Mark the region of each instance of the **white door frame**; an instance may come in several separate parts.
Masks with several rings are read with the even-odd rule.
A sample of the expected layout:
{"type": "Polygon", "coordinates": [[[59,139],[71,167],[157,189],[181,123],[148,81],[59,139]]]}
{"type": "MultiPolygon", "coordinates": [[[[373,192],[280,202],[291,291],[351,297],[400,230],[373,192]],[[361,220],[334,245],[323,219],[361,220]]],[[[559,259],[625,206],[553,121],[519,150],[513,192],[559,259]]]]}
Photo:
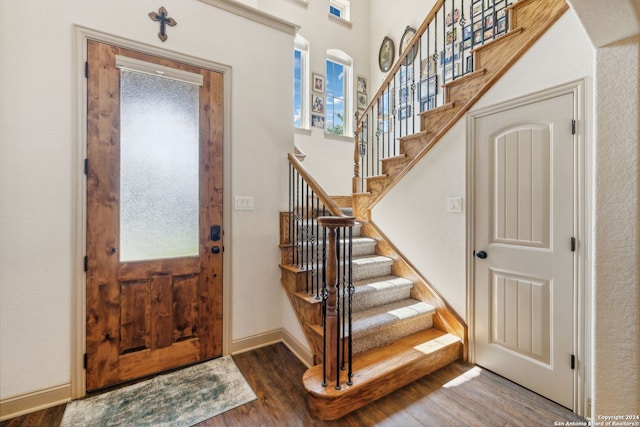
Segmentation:
{"type": "Polygon", "coordinates": [[[467,166],[466,199],[467,241],[466,245],[467,277],[467,318],[469,347],[468,352],[470,362],[475,364],[475,259],[472,255],[475,248],[475,127],[476,121],[482,117],[563,95],[570,93],[574,95],[574,116],[576,120],[576,140],[575,160],[576,167],[574,189],[576,196],[574,203],[575,219],[574,232],[577,240],[574,288],[574,341],[573,345],[577,361],[574,378],[574,411],[581,416],[590,416],[591,380],[592,376],[591,337],[591,284],[591,218],[590,209],[592,197],[590,182],[592,174],[591,165],[591,141],[587,136],[586,117],[588,102],[586,96],[587,80],[583,79],[469,112],[467,116],[467,166]]]}
{"type": "MultiPolygon", "coordinates": [[[[86,382],[84,366],[84,355],[86,351],[86,275],[82,263],[86,249],[86,182],[83,165],[87,154],[87,81],[84,75],[84,65],[87,60],[87,42],[90,40],[125,48],[215,71],[223,74],[223,130],[223,166],[224,170],[223,215],[223,228],[225,232],[225,241],[228,247],[233,240],[231,225],[231,67],[203,59],[156,47],[99,31],[76,25],[74,28],[75,60],[74,126],[75,132],[73,165],[77,166],[73,176],[73,220],[72,253],[77,261],[73,269],[71,300],[71,399],[77,399],[86,396],[86,382]]],[[[223,328],[222,347],[223,355],[229,355],[231,348],[231,272],[231,251],[226,251],[223,260],[223,328]]]]}

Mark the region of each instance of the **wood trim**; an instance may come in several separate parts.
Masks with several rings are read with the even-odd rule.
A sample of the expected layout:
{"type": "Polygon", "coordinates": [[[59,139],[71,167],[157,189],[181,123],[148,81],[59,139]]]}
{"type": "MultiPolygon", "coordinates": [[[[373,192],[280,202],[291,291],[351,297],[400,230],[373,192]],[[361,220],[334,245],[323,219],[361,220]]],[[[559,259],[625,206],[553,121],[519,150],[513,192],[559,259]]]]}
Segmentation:
{"type": "Polygon", "coordinates": [[[246,5],[237,1],[223,0],[201,0],[199,1],[234,14],[255,22],[295,36],[301,27],[297,25],[257,9],[246,5]]]}
{"type": "MultiPolygon", "coordinates": [[[[584,417],[591,416],[589,399],[592,398],[587,385],[592,381],[592,375],[587,368],[590,364],[590,350],[592,344],[589,338],[590,329],[587,320],[591,309],[586,297],[590,294],[590,284],[586,248],[590,248],[591,237],[587,204],[591,196],[589,191],[577,193],[576,234],[585,243],[578,246],[577,253],[578,261],[575,267],[577,274],[577,291],[574,295],[573,307],[577,314],[574,334],[575,338],[576,358],[584,362],[577,365],[578,374],[574,389],[574,412],[584,417]]],[[[576,120],[580,123],[585,121],[586,100],[585,93],[588,83],[586,78],[557,86],[494,105],[487,106],[469,113],[467,119],[467,190],[466,197],[467,227],[466,254],[471,253],[475,248],[475,193],[474,189],[475,165],[475,147],[474,143],[475,121],[484,116],[519,107],[569,93],[574,95],[574,112],[576,120]]],[[[469,362],[474,363],[475,309],[475,265],[473,257],[468,257],[466,264],[468,337],[469,335],[469,362]]],[[[587,157],[590,150],[590,140],[583,132],[579,131],[575,134],[577,151],[576,160],[578,164],[576,176],[577,186],[588,189],[587,181],[590,167],[587,157]]]]}
{"type": "Polygon", "coordinates": [[[333,201],[341,208],[352,208],[353,200],[352,196],[350,195],[348,196],[330,196],[333,201]]]}
{"type": "Polygon", "coordinates": [[[4,421],[13,418],[40,410],[67,403],[71,400],[71,384],[69,383],[32,392],[23,394],[0,400],[0,421],[4,421]]]}
{"type": "Polygon", "coordinates": [[[258,348],[270,345],[282,341],[282,328],[254,335],[237,340],[234,340],[231,345],[231,350],[230,354],[234,355],[252,350],[258,348]]]}
{"type": "Polygon", "coordinates": [[[282,329],[283,342],[296,357],[308,368],[313,366],[313,353],[309,350],[299,341],[286,329],[282,329]]]}
{"type": "MultiPolygon", "coordinates": [[[[86,350],[86,275],[83,268],[82,260],[85,254],[86,240],[86,200],[85,177],[82,166],[86,157],[87,89],[87,81],[84,75],[84,65],[87,58],[87,45],[90,40],[128,49],[209,70],[223,74],[223,91],[230,96],[224,96],[222,115],[225,129],[231,129],[231,67],[224,64],[174,51],[153,45],[135,41],[79,25],[74,25],[75,36],[74,40],[75,54],[74,78],[75,82],[74,110],[75,146],[73,157],[76,166],[73,181],[73,208],[72,215],[76,225],[73,229],[73,252],[78,261],[73,273],[73,285],[71,295],[71,302],[73,321],[71,327],[71,399],[77,399],[86,396],[86,382],[84,366],[84,354],[86,350]]],[[[222,347],[223,355],[230,355],[232,330],[231,314],[232,310],[232,296],[231,287],[233,272],[231,268],[232,262],[232,252],[227,251],[223,259],[225,273],[223,277],[223,336],[222,347]]],[[[223,224],[227,245],[233,241],[233,230],[231,226],[231,193],[227,190],[223,195],[223,224]]],[[[231,141],[230,132],[222,134],[223,144],[224,183],[231,183],[231,141]]]]}

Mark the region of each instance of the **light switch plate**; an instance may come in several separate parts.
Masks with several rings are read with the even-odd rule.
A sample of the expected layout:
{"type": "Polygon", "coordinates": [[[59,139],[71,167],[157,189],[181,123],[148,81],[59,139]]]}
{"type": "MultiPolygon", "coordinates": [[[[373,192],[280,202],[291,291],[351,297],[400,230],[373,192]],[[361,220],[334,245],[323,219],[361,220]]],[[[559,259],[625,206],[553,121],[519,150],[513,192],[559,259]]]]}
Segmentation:
{"type": "Polygon", "coordinates": [[[447,211],[450,213],[458,213],[462,212],[462,198],[460,197],[448,197],[447,202],[447,211]]]}
{"type": "Polygon", "coordinates": [[[234,205],[235,210],[238,211],[252,211],[255,209],[254,206],[254,198],[251,196],[235,196],[234,205]]]}

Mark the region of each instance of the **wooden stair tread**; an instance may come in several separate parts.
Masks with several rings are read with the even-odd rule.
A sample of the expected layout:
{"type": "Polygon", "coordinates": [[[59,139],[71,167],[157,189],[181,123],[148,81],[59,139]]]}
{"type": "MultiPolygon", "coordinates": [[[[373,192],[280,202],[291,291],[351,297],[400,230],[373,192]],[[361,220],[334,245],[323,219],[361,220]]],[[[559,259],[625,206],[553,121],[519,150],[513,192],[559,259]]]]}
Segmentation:
{"type": "MultiPolygon", "coordinates": [[[[437,329],[431,328],[400,339],[385,346],[372,349],[354,356],[353,361],[354,384],[349,387],[354,388],[361,387],[372,378],[398,368],[404,364],[410,364],[427,355],[432,354],[445,347],[461,342],[460,338],[437,329]]],[[[303,381],[308,391],[321,395],[329,396],[341,394],[344,390],[335,390],[335,388],[322,386],[322,372],[323,366],[319,364],[308,369],[303,376],[303,381]]],[[[322,331],[322,326],[317,326],[320,331],[322,331]]]]}
{"type": "MultiPolygon", "coordinates": [[[[409,140],[418,138],[424,136],[426,136],[428,132],[427,130],[423,130],[407,135],[398,138],[399,141],[409,140]]],[[[433,111],[436,109],[431,109],[433,110],[426,110],[429,111],[433,111]]],[[[443,107],[439,107],[437,108],[441,108],[443,107]]],[[[424,114],[424,111],[423,113],[420,114],[424,114]]]]}
{"type": "Polygon", "coordinates": [[[315,294],[310,294],[306,292],[302,291],[303,292],[295,292],[294,295],[298,298],[310,304],[318,304],[322,303],[322,299],[321,298],[317,298],[315,294]]]}
{"type": "MultiPolygon", "coordinates": [[[[353,385],[343,385],[339,391],[331,383],[326,386],[322,386],[323,376],[323,365],[316,365],[308,369],[303,376],[303,383],[309,395],[308,402],[311,412],[319,418],[326,420],[337,419],[402,387],[460,358],[462,342],[459,338],[436,329],[428,329],[414,334],[383,347],[376,348],[353,357],[353,385]]],[[[341,371],[343,377],[347,374],[341,371]]]]}

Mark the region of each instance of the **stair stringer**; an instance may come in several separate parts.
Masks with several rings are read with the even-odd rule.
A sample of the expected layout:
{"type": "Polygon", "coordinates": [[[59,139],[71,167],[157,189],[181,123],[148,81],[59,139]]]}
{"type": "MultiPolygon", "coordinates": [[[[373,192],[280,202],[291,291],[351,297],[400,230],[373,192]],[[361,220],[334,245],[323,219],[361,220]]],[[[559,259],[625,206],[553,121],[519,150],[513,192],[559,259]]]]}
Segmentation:
{"type": "MultiPolygon", "coordinates": [[[[418,134],[424,147],[416,155],[407,157],[401,168],[395,168],[391,174],[388,170],[384,177],[373,177],[372,185],[366,184],[367,192],[354,199],[354,216],[359,217],[369,216],[369,211],[402,179],[459,120],[463,119],[471,108],[527,51],[569,8],[565,0],[521,0],[509,7],[510,19],[510,31],[500,37],[473,50],[474,60],[478,71],[444,85],[445,95],[445,106],[421,113],[421,124],[428,127],[426,134],[424,129],[418,134]]],[[[410,135],[404,139],[409,139],[414,136],[410,135]]]]}
{"type": "Polygon", "coordinates": [[[362,235],[377,240],[376,253],[393,259],[392,271],[393,275],[411,280],[414,285],[411,292],[411,297],[436,307],[436,313],[433,318],[433,324],[434,328],[444,331],[459,338],[462,343],[462,357],[466,362],[468,353],[468,342],[467,327],[464,321],[429,282],[397,248],[372,220],[368,220],[362,227],[362,235]]]}

